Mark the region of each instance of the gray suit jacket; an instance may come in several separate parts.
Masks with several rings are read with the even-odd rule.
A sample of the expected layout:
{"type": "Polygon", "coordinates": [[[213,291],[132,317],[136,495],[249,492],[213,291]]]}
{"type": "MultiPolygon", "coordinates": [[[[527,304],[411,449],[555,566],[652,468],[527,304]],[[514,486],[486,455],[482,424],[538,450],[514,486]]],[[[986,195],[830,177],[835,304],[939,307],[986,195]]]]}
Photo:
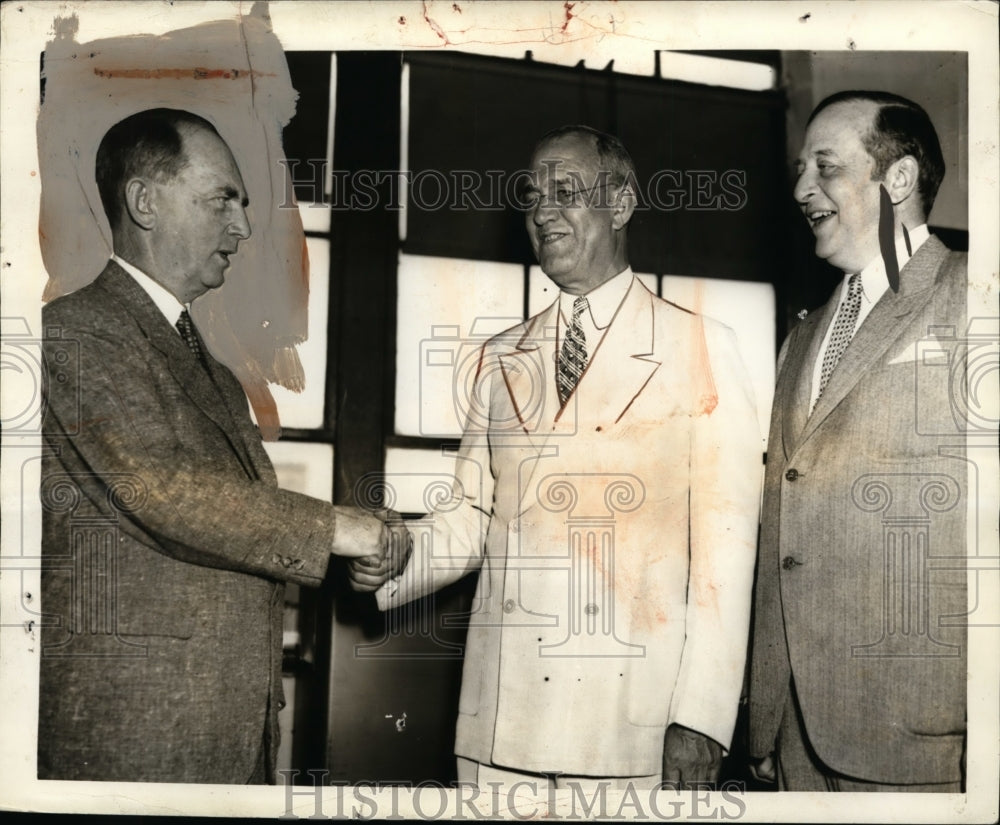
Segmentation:
{"type": "Polygon", "coordinates": [[[41,501],[43,509],[42,635],[38,767],[39,778],[234,783],[261,780],[260,765],[272,767],[278,741],[276,715],[282,701],[280,685],[283,581],[317,585],[326,573],[334,527],[334,510],[330,504],[281,490],[248,413],[246,398],[231,372],[209,356],[205,370],[143,290],[113,262],[91,285],[51,303],[43,311],[47,373],[41,501]]]}
{"type": "Polygon", "coordinates": [[[965,373],[954,369],[964,331],[967,282],[965,255],[951,252],[931,236],[901,271],[899,293],[886,292],[859,329],[810,416],[809,401],[813,363],[836,307],[836,298],[795,328],[782,350],[770,430],[756,590],[750,701],[751,752],[761,758],[773,749],[792,676],[811,745],[827,767],[856,778],[887,783],[932,783],[958,780],[964,739],[966,698],[965,580],[967,473],[957,389],[965,373]]]}

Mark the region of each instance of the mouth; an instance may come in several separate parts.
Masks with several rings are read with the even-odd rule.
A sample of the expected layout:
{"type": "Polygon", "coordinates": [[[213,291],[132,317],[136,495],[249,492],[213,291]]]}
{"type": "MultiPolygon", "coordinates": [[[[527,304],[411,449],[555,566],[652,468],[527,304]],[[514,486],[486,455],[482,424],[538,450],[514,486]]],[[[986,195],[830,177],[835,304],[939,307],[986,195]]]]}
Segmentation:
{"type": "Polygon", "coordinates": [[[836,215],[836,211],[832,210],[814,210],[805,213],[810,226],[815,230],[819,225],[836,215]]]}
{"type": "Polygon", "coordinates": [[[541,248],[555,243],[567,236],[566,232],[549,231],[549,232],[539,233],[537,235],[541,248]]]}
{"type": "Polygon", "coordinates": [[[227,267],[230,263],[230,256],[236,253],[236,250],[219,250],[217,253],[227,267]]]}

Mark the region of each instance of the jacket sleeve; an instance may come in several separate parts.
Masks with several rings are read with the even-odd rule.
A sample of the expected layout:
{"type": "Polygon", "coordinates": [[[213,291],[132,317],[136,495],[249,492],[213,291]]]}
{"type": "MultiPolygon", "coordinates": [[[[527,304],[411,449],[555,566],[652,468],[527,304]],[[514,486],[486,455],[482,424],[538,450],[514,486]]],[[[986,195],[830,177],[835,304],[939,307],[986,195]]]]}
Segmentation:
{"type": "Polygon", "coordinates": [[[114,507],[121,515],[120,528],[155,551],[185,562],[316,586],[326,574],[335,526],[335,507],[325,502],[278,488],[268,464],[266,478],[255,478],[244,469],[225,434],[207,417],[201,416],[180,385],[167,379],[162,353],[144,353],[130,331],[64,322],[61,314],[48,311],[45,327],[60,329],[61,337],[42,344],[48,365],[64,359],[67,340],[76,347],[79,357],[72,369],[58,369],[58,381],[47,382],[43,428],[49,446],[58,453],[63,474],[43,480],[43,498],[77,490],[99,513],[114,507]]]}
{"type": "Polygon", "coordinates": [[[711,376],[694,376],[693,385],[705,387],[691,426],[689,498],[689,575],[686,610],[686,634],[679,671],[668,720],[704,733],[728,749],[734,730],[745,664],[758,523],[762,470],[762,446],[752,389],[731,329],[704,318],[704,336],[711,376]]]}
{"type": "Polygon", "coordinates": [[[454,481],[449,498],[437,503],[433,512],[419,520],[406,523],[414,537],[414,550],[406,567],[398,577],[387,582],[375,593],[379,609],[385,610],[427,595],[480,568],[484,561],[486,537],[493,507],[494,478],[491,469],[488,424],[489,420],[490,374],[496,373],[483,367],[489,351],[485,347],[480,351],[479,368],[469,400],[470,406],[456,460],[454,481]]]}

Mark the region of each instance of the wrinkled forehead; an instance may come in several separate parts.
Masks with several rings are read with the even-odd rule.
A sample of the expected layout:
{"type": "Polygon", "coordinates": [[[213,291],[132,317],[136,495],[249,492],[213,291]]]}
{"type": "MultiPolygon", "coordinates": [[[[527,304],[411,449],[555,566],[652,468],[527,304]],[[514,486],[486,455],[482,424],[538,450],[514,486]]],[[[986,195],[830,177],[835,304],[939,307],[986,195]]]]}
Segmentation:
{"type": "Polygon", "coordinates": [[[530,168],[540,184],[573,179],[582,179],[589,182],[595,179],[601,168],[600,159],[594,140],[589,136],[568,135],[549,140],[539,146],[532,157],[530,168]]]}

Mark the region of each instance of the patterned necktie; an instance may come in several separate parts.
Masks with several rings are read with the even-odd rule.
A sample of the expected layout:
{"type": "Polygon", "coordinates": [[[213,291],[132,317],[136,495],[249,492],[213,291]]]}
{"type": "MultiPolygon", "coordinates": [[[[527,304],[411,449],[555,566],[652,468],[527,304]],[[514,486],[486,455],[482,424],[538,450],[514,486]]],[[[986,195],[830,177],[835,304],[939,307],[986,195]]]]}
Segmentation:
{"type": "Polygon", "coordinates": [[[822,361],[819,392],[817,396],[817,401],[822,394],[836,366],[852,339],[860,309],[862,292],[862,283],[860,273],[854,273],[849,280],[847,298],[838,311],[837,317],[822,361]]]}
{"type": "Polygon", "coordinates": [[[580,296],[574,300],[572,323],[567,328],[561,350],[557,373],[557,385],[561,404],[565,405],[586,367],[588,358],[585,335],[580,323],[581,316],[589,306],[586,297],[580,296]]]}
{"type": "Polygon", "coordinates": [[[176,323],[176,327],[178,331],[190,350],[203,365],[205,362],[200,343],[196,334],[192,319],[188,311],[185,308],[180,315],[176,323]]]}

